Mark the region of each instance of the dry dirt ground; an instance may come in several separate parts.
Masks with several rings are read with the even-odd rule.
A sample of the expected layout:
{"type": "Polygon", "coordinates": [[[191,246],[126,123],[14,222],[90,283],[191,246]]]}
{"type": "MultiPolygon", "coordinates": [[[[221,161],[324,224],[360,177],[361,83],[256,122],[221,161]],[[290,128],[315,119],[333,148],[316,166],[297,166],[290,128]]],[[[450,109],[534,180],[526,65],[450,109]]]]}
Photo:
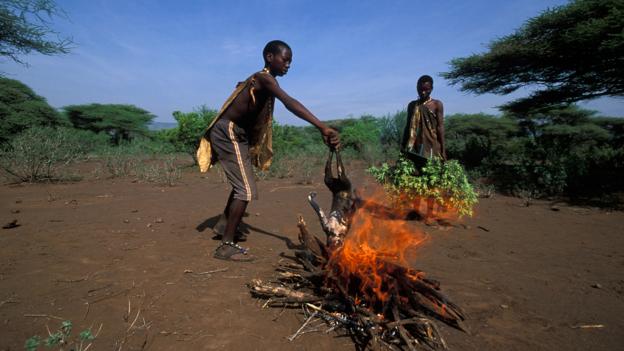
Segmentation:
{"type": "MultiPolygon", "coordinates": [[[[0,350],[22,350],[27,337],[47,334],[45,325],[56,329],[62,320],[72,320],[76,333],[90,326],[102,329],[90,350],[291,350],[354,350],[354,346],[348,337],[319,333],[305,334],[291,343],[285,338],[299,329],[303,317],[298,310],[262,309],[263,302],[252,298],[245,285],[252,278],[270,278],[276,263],[297,237],[296,215],[302,213],[313,233],[321,234],[320,226],[306,199],[308,192],[317,190],[320,204],[328,207],[330,194],[321,182],[321,173],[312,185],[297,185],[291,180],[259,181],[260,199],[248,207],[249,214],[244,220],[251,230],[247,244],[259,258],[255,263],[229,263],[211,257],[218,242],[212,239],[211,229],[225,202],[228,189],[215,172],[205,176],[187,168],[178,186],[163,187],[126,180],[86,180],[68,184],[0,185],[0,225],[17,220],[16,228],[0,230],[0,350]]],[[[480,201],[475,216],[446,228],[432,228],[417,222],[409,224],[426,231],[430,239],[413,254],[412,265],[441,282],[442,291],[468,313],[469,335],[438,323],[451,350],[624,350],[624,213],[544,202],[525,207],[521,199],[498,196],[480,201]]],[[[350,174],[355,184],[364,187],[371,180],[360,170],[350,174]]]]}

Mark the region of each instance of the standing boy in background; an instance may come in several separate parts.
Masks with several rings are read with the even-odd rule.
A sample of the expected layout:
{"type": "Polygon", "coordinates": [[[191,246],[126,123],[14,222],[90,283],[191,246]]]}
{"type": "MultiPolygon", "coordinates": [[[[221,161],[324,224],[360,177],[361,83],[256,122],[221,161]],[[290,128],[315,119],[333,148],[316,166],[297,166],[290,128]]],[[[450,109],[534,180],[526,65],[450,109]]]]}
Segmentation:
{"type": "Polygon", "coordinates": [[[444,116],[443,105],[441,101],[430,97],[433,89],[433,78],[427,75],[422,75],[417,82],[417,92],[420,99],[409,102],[407,109],[407,122],[404,132],[402,141],[401,150],[406,156],[416,162],[420,166],[424,166],[427,160],[435,156],[440,157],[446,161],[446,154],[444,136],[444,125],[443,120],[444,116]]]}
{"type": "MultiPolygon", "coordinates": [[[[409,102],[407,109],[407,122],[404,130],[401,148],[402,154],[407,158],[413,161],[418,171],[424,166],[430,158],[439,157],[445,160],[447,159],[445,147],[444,128],[444,113],[442,101],[431,98],[431,93],[433,89],[433,78],[427,75],[422,75],[417,82],[417,92],[420,99],[409,102]]],[[[430,225],[432,222],[434,202],[433,199],[427,199],[427,212],[425,216],[425,223],[430,225]]],[[[416,207],[420,207],[420,201],[416,201],[416,207]]]]}

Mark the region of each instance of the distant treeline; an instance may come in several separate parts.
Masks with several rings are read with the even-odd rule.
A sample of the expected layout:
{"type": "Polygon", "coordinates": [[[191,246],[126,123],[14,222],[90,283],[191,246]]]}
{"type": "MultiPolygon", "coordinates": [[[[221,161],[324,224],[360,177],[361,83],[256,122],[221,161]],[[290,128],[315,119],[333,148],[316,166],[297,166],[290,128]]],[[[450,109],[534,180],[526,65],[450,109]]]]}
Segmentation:
{"type": "MultiPolygon", "coordinates": [[[[543,109],[530,115],[505,114],[501,116],[481,114],[456,114],[445,117],[447,157],[458,160],[468,171],[473,181],[493,187],[502,192],[526,196],[568,195],[577,197],[609,199],[624,191],[624,122],[624,118],[598,116],[594,112],[571,106],[543,109]]],[[[67,143],[68,147],[56,146],[62,150],[74,149],[72,155],[109,155],[123,149],[129,152],[156,155],[170,154],[182,152],[194,156],[198,140],[218,111],[203,106],[191,112],[173,112],[178,127],[161,130],[149,130],[148,125],[155,116],[145,110],[132,105],[94,104],[65,106],[59,111],[49,106],[45,100],[19,81],[0,77],[0,142],[2,146],[0,165],[5,171],[19,162],[18,151],[39,140],[41,145],[46,144],[43,139],[52,137],[67,143]],[[49,132],[49,128],[55,128],[56,134],[49,132]]],[[[361,160],[370,165],[378,165],[383,162],[392,162],[397,159],[400,141],[406,121],[406,111],[385,116],[363,116],[359,118],[329,121],[328,124],[340,130],[344,157],[353,160],[361,160]]],[[[299,127],[273,123],[274,162],[269,173],[258,173],[258,177],[309,177],[321,163],[327,151],[316,128],[309,126],[299,127]]],[[[48,163],[61,162],[62,158],[51,158],[48,163]]],[[[47,147],[37,151],[44,154],[47,147]]]]}

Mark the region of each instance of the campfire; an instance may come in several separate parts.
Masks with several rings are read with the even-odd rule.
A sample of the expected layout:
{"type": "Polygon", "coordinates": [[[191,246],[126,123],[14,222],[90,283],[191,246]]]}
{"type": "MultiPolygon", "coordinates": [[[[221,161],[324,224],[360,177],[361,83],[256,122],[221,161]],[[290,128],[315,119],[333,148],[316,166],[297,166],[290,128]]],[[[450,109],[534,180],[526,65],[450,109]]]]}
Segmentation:
{"type": "Polygon", "coordinates": [[[325,331],[342,330],[350,335],[359,348],[400,350],[435,349],[447,349],[446,344],[433,319],[441,321],[455,328],[466,331],[463,323],[465,316],[460,307],[451,302],[440,291],[440,283],[428,278],[423,271],[408,268],[406,254],[426,240],[425,234],[411,230],[404,220],[398,220],[405,215],[382,205],[377,201],[365,200],[353,193],[339,155],[336,153],[337,177],[333,177],[332,166],[333,153],[329,155],[325,170],[325,183],[333,194],[331,210],[328,216],[315,201],[315,194],[311,193],[308,199],[317,213],[326,237],[324,242],[309,232],[302,216],[298,220],[300,247],[293,251],[293,256],[280,261],[276,269],[276,279],[272,281],[252,280],[248,285],[253,296],[267,299],[265,306],[276,307],[301,307],[306,318],[303,324],[296,333],[289,337],[291,341],[303,334],[315,331],[325,331]]]}

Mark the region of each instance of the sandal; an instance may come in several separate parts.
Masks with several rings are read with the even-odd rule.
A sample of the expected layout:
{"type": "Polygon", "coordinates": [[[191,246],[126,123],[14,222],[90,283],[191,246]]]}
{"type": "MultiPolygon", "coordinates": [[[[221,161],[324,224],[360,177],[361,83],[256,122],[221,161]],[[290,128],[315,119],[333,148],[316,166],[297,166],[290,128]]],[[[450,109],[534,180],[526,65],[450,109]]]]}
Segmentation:
{"type": "Polygon", "coordinates": [[[233,242],[222,242],[216,249],[213,255],[213,257],[218,259],[236,262],[249,262],[255,260],[255,256],[249,254],[247,249],[240,246],[233,242]]]}

